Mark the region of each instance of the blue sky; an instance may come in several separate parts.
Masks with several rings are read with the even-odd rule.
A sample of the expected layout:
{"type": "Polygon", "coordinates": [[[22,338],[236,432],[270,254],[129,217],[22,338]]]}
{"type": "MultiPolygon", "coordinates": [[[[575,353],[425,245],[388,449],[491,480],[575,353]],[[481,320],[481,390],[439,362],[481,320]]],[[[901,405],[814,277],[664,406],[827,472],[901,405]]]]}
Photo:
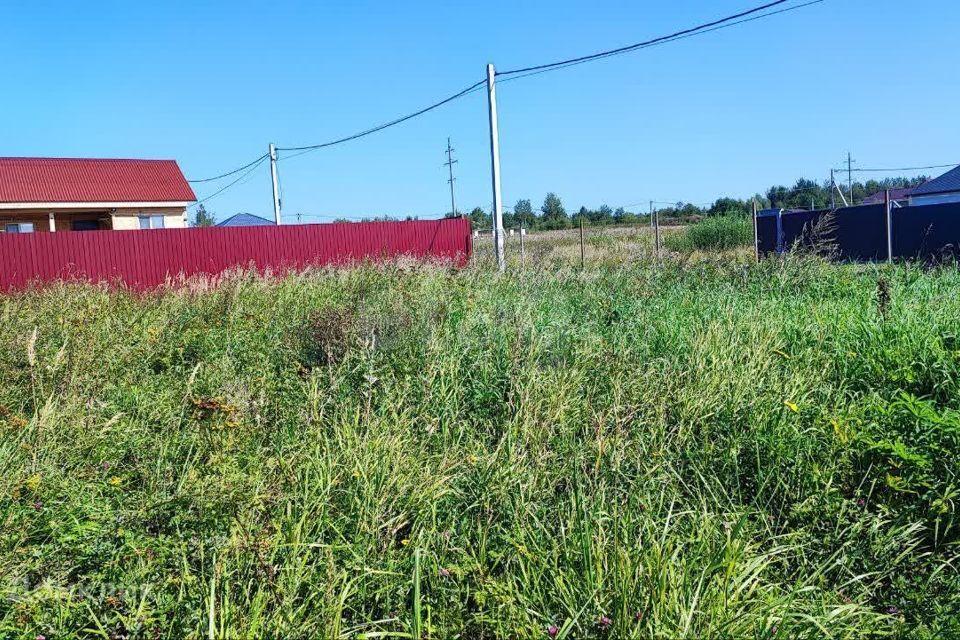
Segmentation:
{"type": "MultiPolygon", "coordinates": [[[[268,142],[295,147],[341,137],[423,107],[483,78],[487,61],[508,69],[577,56],[650,38],[760,4],[761,0],[646,0],[435,2],[280,2],[56,3],[4,1],[0,62],[7,91],[0,105],[1,155],[175,158],[189,179],[211,176],[241,165],[265,152],[268,142]]],[[[960,85],[956,48],[960,6],[955,0],[828,0],[818,5],[703,36],[505,84],[499,87],[504,202],[530,197],[538,205],[547,191],[557,191],[569,210],[606,203],[614,207],[653,200],[702,203],[724,195],[741,197],[802,176],[821,180],[852,151],[860,166],[891,167],[960,162],[960,128],[956,114],[960,85]]],[[[479,91],[416,120],[358,141],[280,161],[285,218],[390,214],[435,217],[450,209],[443,150],[450,135],[456,148],[458,209],[491,206],[486,96],[479,91]]],[[[221,219],[239,211],[271,215],[270,172],[265,164],[242,183],[206,203],[221,219]]],[[[197,185],[198,197],[210,195],[220,184],[197,185]]]]}

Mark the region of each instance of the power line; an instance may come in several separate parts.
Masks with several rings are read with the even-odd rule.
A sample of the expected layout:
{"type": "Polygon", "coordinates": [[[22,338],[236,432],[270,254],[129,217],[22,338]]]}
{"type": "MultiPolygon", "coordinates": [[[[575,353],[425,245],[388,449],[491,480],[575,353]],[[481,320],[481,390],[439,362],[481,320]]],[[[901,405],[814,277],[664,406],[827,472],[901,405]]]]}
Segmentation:
{"type": "MultiPolygon", "coordinates": [[[[952,168],[957,167],[960,163],[950,163],[952,164],[934,165],[915,167],[887,168],[853,168],[849,171],[856,172],[887,172],[910,171],[916,171],[930,169],[952,168]]],[[[835,171],[847,171],[847,169],[835,169],[835,171]]]]}
{"type": "Polygon", "coordinates": [[[189,180],[186,182],[193,183],[201,183],[214,181],[233,175],[253,166],[253,165],[266,158],[268,154],[264,154],[247,164],[241,167],[220,175],[208,178],[189,180]]]}
{"type": "Polygon", "coordinates": [[[195,207],[215,197],[239,183],[252,174],[254,170],[260,166],[268,157],[266,154],[250,165],[248,165],[248,170],[235,180],[231,182],[212,194],[193,203],[190,207],[195,207]]]}
{"type": "MultiPolygon", "coordinates": [[[[696,35],[721,26],[736,20],[786,3],[791,0],[777,0],[715,21],[714,21],[641,42],[588,55],[555,62],[531,66],[496,73],[500,76],[508,76],[520,74],[528,75],[534,72],[543,72],[550,70],[626,53],[689,36],[696,35]]],[[[760,16],[764,17],[818,3],[825,0],[815,0],[805,4],[760,16]]],[[[735,24],[748,21],[744,20],[735,24]]]]}
{"type": "Polygon", "coordinates": [[[400,117],[388,122],[346,137],[327,142],[311,145],[295,147],[278,147],[278,150],[298,152],[286,157],[288,159],[318,149],[332,146],[350,141],[369,135],[412,119],[469,94],[477,90],[488,81],[482,80],[438,102],[432,104],[413,113],[400,117]]]}

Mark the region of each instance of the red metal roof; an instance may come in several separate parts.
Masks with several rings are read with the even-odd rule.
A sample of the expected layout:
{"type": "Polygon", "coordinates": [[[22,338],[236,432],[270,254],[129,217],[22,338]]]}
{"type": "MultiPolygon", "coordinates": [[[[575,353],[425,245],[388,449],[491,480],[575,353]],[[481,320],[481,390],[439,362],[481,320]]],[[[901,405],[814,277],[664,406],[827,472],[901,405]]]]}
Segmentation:
{"type": "Polygon", "coordinates": [[[0,203],[55,202],[172,202],[195,201],[196,197],[175,161],[170,160],[49,158],[0,158],[0,203]]]}

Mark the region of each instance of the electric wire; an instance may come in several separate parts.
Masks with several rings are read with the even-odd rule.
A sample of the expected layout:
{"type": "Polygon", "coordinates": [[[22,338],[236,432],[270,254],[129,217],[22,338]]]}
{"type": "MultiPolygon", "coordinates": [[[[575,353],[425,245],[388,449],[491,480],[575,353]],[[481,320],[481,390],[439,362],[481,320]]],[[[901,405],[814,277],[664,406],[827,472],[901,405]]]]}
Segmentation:
{"type": "Polygon", "coordinates": [[[402,123],[427,113],[453,101],[463,97],[481,88],[488,81],[484,79],[446,98],[417,111],[397,118],[388,122],[345,137],[327,142],[311,145],[292,147],[278,147],[278,151],[289,151],[296,152],[284,158],[289,159],[308,152],[340,144],[357,139],[402,123]]]}
{"type": "Polygon", "coordinates": [[[555,62],[536,65],[496,73],[500,76],[508,76],[533,72],[544,71],[555,68],[563,67],[630,52],[690,35],[766,10],[786,3],[791,0],[776,0],[760,6],[723,18],[645,41],[592,54],[555,62]]]}
{"type": "MultiPolygon", "coordinates": [[[[808,2],[730,23],[679,36],[671,37],[648,44],[639,45],[629,51],[638,50],[670,43],[700,35],[754,21],[821,3],[826,0],[809,0],[808,2]]],[[[575,66],[598,59],[614,56],[624,52],[616,52],[573,62],[563,63],[559,66],[551,66],[519,75],[508,77],[498,82],[505,83],[552,71],[575,66]]]]}
{"type": "MultiPolygon", "coordinates": [[[[887,172],[910,171],[917,171],[929,169],[933,169],[950,168],[960,166],[960,163],[951,163],[953,164],[934,165],[915,167],[887,168],[852,168],[848,170],[853,173],[858,172],[887,172]]],[[[837,172],[847,172],[848,168],[833,169],[837,172]]]]}
{"type": "Polygon", "coordinates": [[[187,180],[188,183],[201,183],[215,181],[235,174],[241,172],[268,157],[268,154],[264,154],[247,164],[241,167],[220,175],[208,178],[187,180]]]}
{"type": "Polygon", "coordinates": [[[268,157],[266,154],[252,165],[248,165],[248,170],[235,180],[229,183],[215,192],[189,205],[191,207],[195,207],[217,196],[249,177],[268,157]]]}

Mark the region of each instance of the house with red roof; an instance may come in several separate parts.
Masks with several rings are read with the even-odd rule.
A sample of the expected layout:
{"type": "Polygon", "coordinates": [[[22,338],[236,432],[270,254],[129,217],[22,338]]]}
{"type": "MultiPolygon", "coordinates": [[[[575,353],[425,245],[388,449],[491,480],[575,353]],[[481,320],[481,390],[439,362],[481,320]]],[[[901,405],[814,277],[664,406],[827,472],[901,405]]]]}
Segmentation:
{"type": "Polygon", "coordinates": [[[15,233],[42,232],[63,232],[97,230],[137,230],[186,227],[187,223],[186,208],[197,199],[176,162],[171,160],[0,157],[0,232],[15,233]]]}

